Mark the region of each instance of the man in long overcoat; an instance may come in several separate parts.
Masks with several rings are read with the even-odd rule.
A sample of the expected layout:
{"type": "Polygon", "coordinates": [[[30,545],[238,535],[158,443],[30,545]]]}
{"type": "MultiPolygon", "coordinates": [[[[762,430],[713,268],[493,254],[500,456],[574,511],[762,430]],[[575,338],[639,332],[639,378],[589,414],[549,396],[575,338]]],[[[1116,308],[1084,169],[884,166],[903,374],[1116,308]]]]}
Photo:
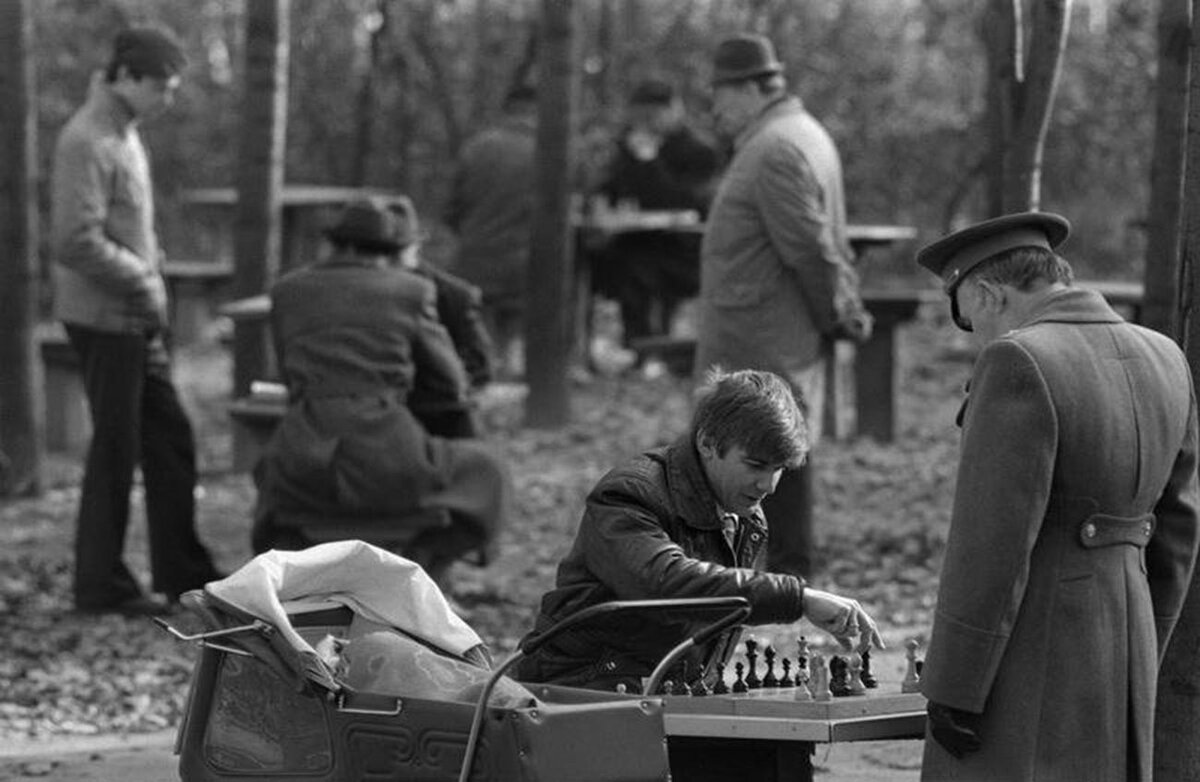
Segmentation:
{"type": "MultiPolygon", "coordinates": [[[[728,370],[750,368],[774,372],[790,382],[802,405],[814,445],[819,439],[823,414],[825,364],[835,338],[866,339],[870,332],[870,319],[861,304],[846,231],[846,212],[840,156],[831,137],[797,97],[790,95],[771,41],[759,35],[738,35],[723,41],[716,51],[713,79],[713,109],[718,131],[734,140],[734,155],[711,206],[701,249],[700,305],[696,365],[698,379],[714,366],[728,370]]],[[[808,462],[784,474],[774,495],[763,505],[771,528],[770,566],[773,570],[809,576],[813,549],[811,453],[808,462]]]]}
{"type": "Polygon", "coordinates": [[[272,289],[271,325],[279,367],[289,389],[289,406],[264,455],[255,543],[257,550],[274,546],[272,538],[280,528],[296,529],[340,519],[362,531],[362,524],[423,524],[432,508],[446,511],[449,523],[421,532],[401,553],[419,562],[437,580],[455,558],[490,543],[505,515],[510,482],[503,464],[478,441],[429,435],[408,404],[419,393],[424,403],[466,404],[467,376],[448,333],[437,318],[435,284],[416,273],[395,266],[393,256],[411,240],[412,227],[385,206],[369,201],[350,205],[328,234],[336,250],[328,259],[285,276],[272,289]]]}
{"type": "Polygon", "coordinates": [[[1070,232],[1066,219],[1047,213],[1025,213],[988,220],[935,242],[918,253],[918,262],[943,278],[957,325],[978,333],[984,344],[975,364],[962,414],[961,460],[934,624],[921,684],[929,703],[929,726],[922,773],[923,780],[1150,780],[1152,771],[1153,722],[1158,664],[1186,594],[1197,552],[1197,412],[1188,364],[1178,346],[1166,336],[1124,321],[1096,292],[1071,287],[1071,267],[1052,251],[1070,232]]]}

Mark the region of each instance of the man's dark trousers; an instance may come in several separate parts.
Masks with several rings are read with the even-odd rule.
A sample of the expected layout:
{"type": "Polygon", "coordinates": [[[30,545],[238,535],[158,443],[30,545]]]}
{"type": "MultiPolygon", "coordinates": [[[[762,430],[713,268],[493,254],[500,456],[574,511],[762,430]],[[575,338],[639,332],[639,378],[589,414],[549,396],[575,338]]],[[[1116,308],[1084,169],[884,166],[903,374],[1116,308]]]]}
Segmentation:
{"type": "Polygon", "coordinates": [[[813,471],[810,454],[799,468],[784,471],[773,493],[764,499],[762,503],[764,514],[768,522],[768,570],[809,578],[812,574],[812,555],[814,548],[813,513],[813,471]]]}
{"type": "Polygon", "coordinates": [[[141,588],[123,560],[134,467],[142,466],[153,588],[171,598],[218,577],[209,553],[196,536],[194,488],[197,476],[193,430],[171,379],[169,357],[161,336],[105,332],[67,324],[67,334],[78,355],[93,422],[93,438],[87,457],[76,532],[74,597],[77,608],[101,608],[140,596],[141,588]]]}

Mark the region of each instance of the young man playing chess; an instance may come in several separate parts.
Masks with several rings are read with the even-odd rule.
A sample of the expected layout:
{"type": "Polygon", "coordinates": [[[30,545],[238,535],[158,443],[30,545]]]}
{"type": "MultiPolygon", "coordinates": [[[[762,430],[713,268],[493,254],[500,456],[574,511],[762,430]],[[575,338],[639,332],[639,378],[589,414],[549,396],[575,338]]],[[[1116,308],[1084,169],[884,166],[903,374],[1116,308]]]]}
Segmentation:
{"type": "Polygon", "coordinates": [[[1071,267],[1053,250],[1070,232],[1066,219],[1047,213],[1023,213],[989,220],[950,235],[921,250],[916,260],[942,278],[956,325],[978,334],[982,343],[959,420],[962,428],[960,467],[932,634],[922,673],[922,690],[929,701],[929,738],[925,745],[922,780],[1026,780],[1149,781],[1153,770],[1153,724],[1158,666],[1188,589],[1197,551],[1197,413],[1188,364],[1178,346],[1165,336],[1122,320],[1098,293],[1071,287],[1071,267]]]}
{"type": "MultiPolygon", "coordinates": [[[[543,597],[533,635],[586,607],[612,600],[742,596],[751,603],[750,624],[794,622],[803,617],[836,637],[847,648],[882,647],[876,624],[855,600],[810,588],[797,576],[763,572],[768,532],[760,501],[773,491],[783,469],[800,464],[807,450],[806,426],[788,384],[770,372],[741,371],[729,374],[714,373],[697,406],[689,432],[670,446],[644,453],[606,474],[590,493],[573,547],[558,568],[555,588],[543,597]]],[[[629,692],[641,692],[642,680],[673,646],[698,628],[677,617],[637,618],[612,626],[583,627],[563,634],[521,662],[517,677],[528,682],[546,682],[609,690],[623,684],[629,692]]],[[[669,677],[692,685],[703,677],[711,683],[716,663],[724,661],[732,645],[723,638],[686,656],[669,677]]]]}

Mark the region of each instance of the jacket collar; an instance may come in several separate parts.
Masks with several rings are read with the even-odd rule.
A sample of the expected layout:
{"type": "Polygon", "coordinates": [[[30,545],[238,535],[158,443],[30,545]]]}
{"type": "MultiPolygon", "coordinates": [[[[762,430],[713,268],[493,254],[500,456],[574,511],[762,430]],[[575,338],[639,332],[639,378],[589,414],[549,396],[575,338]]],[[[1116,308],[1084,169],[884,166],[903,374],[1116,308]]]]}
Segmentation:
{"type": "Polygon", "coordinates": [[[1017,329],[1022,329],[1041,323],[1119,323],[1125,320],[1114,311],[1100,293],[1091,290],[1079,288],[1067,288],[1050,294],[1035,306],[1026,319],[1017,329]]]}
{"type": "Polygon", "coordinates": [[[735,150],[739,150],[764,127],[777,118],[805,111],[802,100],[797,96],[785,94],[773,100],[764,106],[757,117],[736,137],[734,144],[735,150]]]}
{"type": "Polygon", "coordinates": [[[117,94],[107,82],[95,82],[91,87],[91,93],[88,100],[98,115],[102,117],[112,125],[115,129],[126,132],[132,128],[138,119],[129,104],[117,94]]]}
{"type": "MultiPolygon", "coordinates": [[[[676,515],[693,528],[709,530],[722,528],[722,511],[705,475],[694,441],[694,436],[689,434],[678,439],[666,449],[666,466],[668,485],[676,515]]],[[[766,523],[760,507],[747,516],[742,516],[758,526],[765,528],[766,523]]]]}

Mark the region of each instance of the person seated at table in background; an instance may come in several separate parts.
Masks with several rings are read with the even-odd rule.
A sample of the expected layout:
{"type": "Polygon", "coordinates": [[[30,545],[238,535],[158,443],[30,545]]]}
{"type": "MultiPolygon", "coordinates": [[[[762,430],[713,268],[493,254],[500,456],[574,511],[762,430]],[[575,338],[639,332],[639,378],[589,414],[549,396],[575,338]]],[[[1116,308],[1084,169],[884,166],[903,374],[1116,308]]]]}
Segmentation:
{"type": "MultiPolygon", "coordinates": [[[[703,219],[713,194],[722,159],[714,142],[687,124],[683,103],[669,83],[654,78],[639,83],[630,95],[626,125],[618,136],[609,168],[597,195],[606,200],[612,209],[631,204],[640,210],[690,210],[703,219]]],[[[697,295],[699,287],[698,236],[663,230],[646,230],[619,233],[598,252],[593,277],[598,292],[619,301],[626,348],[640,337],[669,333],[673,314],[682,300],[697,295]],[[655,302],[660,305],[659,323],[653,323],[655,302]]]]}
{"type": "Polygon", "coordinates": [[[533,87],[518,84],[505,95],[500,120],[468,139],[460,154],[443,217],[448,227],[457,234],[459,245],[450,269],[482,289],[485,319],[497,346],[497,372],[508,379],[523,374],[523,337],[531,227],[533,211],[537,94],[533,87]]]}
{"type": "MultiPolygon", "coordinates": [[[[811,588],[798,576],[765,572],[767,529],[760,502],[773,490],[783,468],[801,463],[807,450],[806,427],[789,385],[773,373],[746,370],[728,374],[714,372],[697,405],[689,431],[671,445],[644,453],[606,474],[589,494],[573,546],[558,568],[555,587],[543,597],[531,638],[579,610],[610,600],[740,596],[751,602],[750,624],[795,622],[802,617],[834,635],[845,647],[858,635],[857,649],[882,646],[876,624],[855,600],[811,588]]],[[[567,631],[519,662],[516,677],[522,680],[610,690],[623,683],[630,692],[641,692],[641,680],[674,645],[696,632],[697,624],[666,618],[618,627],[567,631]]],[[[689,652],[667,677],[693,684],[702,677],[708,682],[717,662],[723,662],[734,645],[728,637],[689,652]]]]}
{"type": "MultiPolygon", "coordinates": [[[[467,374],[471,390],[480,389],[493,379],[493,344],[482,314],[482,296],[480,288],[458,276],[427,262],[420,251],[426,234],[420,227],[419,218],[410,198],[403,196],[391,200],[390,207],[407,228],[402,235],[407,242],[396,255],[399,267],[422,276],[434,283],[436,290],[436,306],[438,318],[445,327],[467,374]]],[[[478,437],[483,433],[472,406],[462,404],[456,400],[447,405],[444,399],[426,399],[429,389],[419,383],[409,398],[409,406],[430,434],[445,437],[478,437]]]]}
{"type": "Polygon", "coordinates": [[[454,560],[472,551],[486,552],[506,516],[510,480],[502,462],[477,440],[446,439],[429,434],[408,406],[413,397],[450,406],[466,404],[468,379],[447,332],[437,318],[435,284],[397,265],[394,256],[415,238],[413,227],[379,201],[366,200],[350,204],[327,234],[334,250],[328,258],[283,276],[271,289],[271,325],[279,369],[289,392],[289,407],[266,449],[259,471],[260,492],[253,539],[255,551],[305,544],[304,527],[327,529],[330,520],[343,520],[356,530],[384,524],[390,540],[411,523],[412,539],[397,552],[419,563],[439,583],[454,560]]]}

